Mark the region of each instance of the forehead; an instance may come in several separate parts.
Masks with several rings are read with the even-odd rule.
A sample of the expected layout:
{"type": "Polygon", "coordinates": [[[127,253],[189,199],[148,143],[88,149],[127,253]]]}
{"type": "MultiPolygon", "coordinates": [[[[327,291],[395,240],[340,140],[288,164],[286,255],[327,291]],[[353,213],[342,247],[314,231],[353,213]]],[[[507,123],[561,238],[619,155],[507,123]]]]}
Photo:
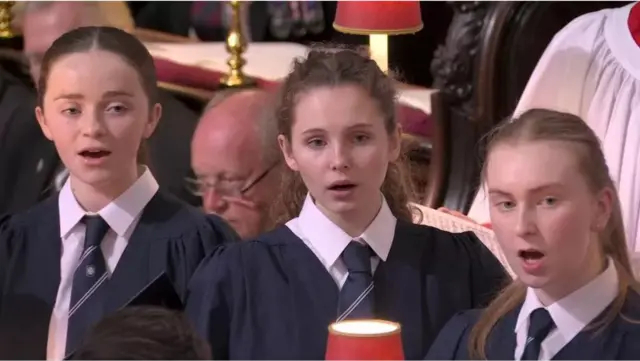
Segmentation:
{"type": "Polygon", "coordinates": [[[60,93],[79,93],[87,97],[96,96],[100,97],[106,91],[124,90],[135,95],[144,95],[139,76],[133,67],[118,55],[107,51],[99,50],[91,50],[82,52],[65,55],[55,60],[51,67],[47,81],[47,92],[45,99],[60,93]]]}
{"type": "Polygon", "coordinates": [[[333,87],[325,86],[311,89],[302,93],[298,98],[294,111],[294,121],[293,128],[302,131],[312,128],[319,128],[331,130],[338,130],[352,125],[365,123],[375,125],[382,125],[382,114],[375,100],[369,96],[365,90],[356,85],[345,85],[333,87]]]}
{"type": "Polygon", "coordinates": [[[486,179],[489,188],[514,193],[530,191],[549,184],[558,184],[573,187],[584,184],[582,174],[578,166],[577,149],[565,143],[552,141],[538,141],[530,142],[509,143],[497,145],[490,153],[487,160],[486,179]]]}

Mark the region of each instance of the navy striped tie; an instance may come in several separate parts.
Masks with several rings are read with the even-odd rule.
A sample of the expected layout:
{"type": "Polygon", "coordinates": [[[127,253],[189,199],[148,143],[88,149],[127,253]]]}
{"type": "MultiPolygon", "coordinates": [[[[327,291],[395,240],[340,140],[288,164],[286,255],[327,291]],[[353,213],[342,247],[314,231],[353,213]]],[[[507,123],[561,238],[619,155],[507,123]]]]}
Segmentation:
{"type": "Polygon", "coordinates": [[[555,327],[555,324],[548,311],[543,308],[538,308],[531,313],[527,339],[521,360],[539,360],[542,342],[555,327]]]}
{"type": "Polygon", "coordinates": [[[349,273],[347,278],[340,292],[338,316],[337,322],[347,319],[355,319],[374,318],[374,300],[372,291],[374,286],[371,268],[371,257],[373,253],[370,247],[352,240],[342,253],[342,259],[346,266],[349,273]]]}
{"type": "Polygon", "coordinates": [[[70,354],[78,347],[84,336],[91,326],[101,319],[103,312],[103,304],[105,287],[101,287],[109,278],[104,257],[100,245],[109,228],[108,224],[99,216],[85,216],[83,220],[86,226],[84,249],[74,274],[69,310],[66,349],[66,354],[70,354]]]}

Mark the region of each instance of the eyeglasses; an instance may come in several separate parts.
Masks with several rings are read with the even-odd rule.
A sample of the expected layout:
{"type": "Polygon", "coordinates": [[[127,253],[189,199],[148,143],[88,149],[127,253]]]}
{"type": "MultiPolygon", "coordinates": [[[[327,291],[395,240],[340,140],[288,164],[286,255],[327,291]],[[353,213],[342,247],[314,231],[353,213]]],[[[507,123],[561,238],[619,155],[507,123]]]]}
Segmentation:
{"type": "Polygon", "coordinates": [[[211,189],[215,190],[218,195],[222,197],[233,198],[239,198],[263,180],[279,163],[279,160],[265,170],[256,178],[243,186],[244,181],[240,180],[233,180],[219,179],[215,181],[209,181],[200,179],[186,178],[187,188],[195,196],[201,197],[205,194],[206,190],[211,189]]]}

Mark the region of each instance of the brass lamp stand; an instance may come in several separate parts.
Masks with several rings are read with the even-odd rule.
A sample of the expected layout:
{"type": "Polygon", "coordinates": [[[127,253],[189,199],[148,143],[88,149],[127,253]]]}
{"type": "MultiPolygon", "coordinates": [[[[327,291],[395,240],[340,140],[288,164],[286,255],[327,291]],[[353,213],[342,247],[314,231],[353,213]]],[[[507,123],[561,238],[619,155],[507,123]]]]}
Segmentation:
{"type": "Polygon", "coordinates": [[[226,50],[231,55],[227,63],[230,69],[228,74],[222,77],[221,82],[221,86],[226,88],[239,87],[250,87],[256,84],[255,80],[248,77],[243,73],[243,68],[247,61],[241,56],[246,50],[248,46],[246,39],[242,31],[241,20],[241,5],[239,0],[233,0],[228,2],[232,10],[232,17],[228,35],[226,41],[226,50]]]}
{"type": "Polygon", "coordinates": [[[12,30],[12,8],[16,1],[10,1],[2,0],[0,3],[0,38],[13,38],[15,35],[12,30]]]}

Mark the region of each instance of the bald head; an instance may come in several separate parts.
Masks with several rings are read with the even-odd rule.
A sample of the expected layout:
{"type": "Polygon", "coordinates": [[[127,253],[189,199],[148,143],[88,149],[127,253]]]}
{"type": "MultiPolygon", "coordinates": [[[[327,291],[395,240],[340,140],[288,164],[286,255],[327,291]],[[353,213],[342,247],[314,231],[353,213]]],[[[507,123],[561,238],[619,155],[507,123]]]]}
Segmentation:
{"type": "Polygon", "coordinates": [[[191,145],[192,167],[200,182],[215,185],[201,191],[204,210],[221,216],[229,222],[242,238],[251,238],[265,231],[268,205],[272,202],[279,181],[278,172],[273,170],[276,159],[279,155],[274,120],[272,116],[272,100],[271,95],[261,90],[241,90],[226,95],[221,99],[214,99],[203,115],[196,129],[191,145]],[[226,195],[215,187],[222,182],[247,191],[241,194],[242,201],[226,195]]]}
{"type": "Polygon", "coordinates": [[[256,153],[266,157],[266,143],[271,143],[262,136],[265,126],[270,126],[267,122],[271,120],[269,116],[271,101],[271,96],[263,90],[251,89],[232,93],[217,103],[210,106],[205,110],[196,129],[192,142],[192,152],[195,164],[200,154],[204,153],[206,158],[217,163],[218,154],[233,157],[242,157],[243,153],[250,153],[252,158],[262,162],[262,157],[256,157],[256,153]]]}

